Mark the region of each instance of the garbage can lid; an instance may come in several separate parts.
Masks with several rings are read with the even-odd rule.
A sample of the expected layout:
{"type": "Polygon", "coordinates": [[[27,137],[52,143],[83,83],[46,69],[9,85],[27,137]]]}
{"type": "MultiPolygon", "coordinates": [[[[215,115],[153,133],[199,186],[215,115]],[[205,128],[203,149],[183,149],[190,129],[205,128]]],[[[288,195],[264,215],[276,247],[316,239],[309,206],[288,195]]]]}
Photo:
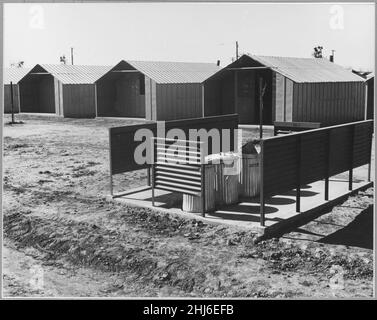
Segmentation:
{"type": "Polygon", "coordinates": [[[239,158],[239,157],[236,153],[230,152],[226,152],[228,153],[222,153],[212,154],[205,157],[205,163],[217,162],[218,163],[226,161],[233,161],[239,158]]]}

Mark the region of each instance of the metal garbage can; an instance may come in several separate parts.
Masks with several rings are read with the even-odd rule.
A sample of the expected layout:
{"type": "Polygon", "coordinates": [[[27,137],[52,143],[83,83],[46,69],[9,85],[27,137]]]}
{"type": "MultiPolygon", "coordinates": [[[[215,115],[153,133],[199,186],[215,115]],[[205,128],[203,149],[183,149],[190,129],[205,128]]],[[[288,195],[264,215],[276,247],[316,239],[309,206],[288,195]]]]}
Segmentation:
{"type": "Polygon", "coordinates": [[[238,202],[238,195],[239,165],[239,157],[234,153],[222,153],[210,155],[206,157],[206,162],[213,164],[215,167],[215,202],[217,207],[226,204],[232,204],[238,202]]]}
{"type": "Polygon", "coordinates": [[[257,196],[260,192],[260,156],[253,143],[249,142],[242,147],[242,154],[241,167],[239,179],[239,192],[242,197],[252,197],[257,196]]]}
{"type": "Polygon", "coordinates": [[[237,203],[239,198],[238,186],[239,182],[240,163],[240,159],[238,155],[234,153],[225,153],[222,159],[223,164],[224,163],[222,175],[223,177],[223,193],[224,201],[226,205],[237,203]]]}
{"type": "MultiPolygon", "coordinates": [[[[211,165],[207,164],[205,167],[205,212],[212,211],[215,209],[215,180],[216,176],[215,169],[215,165],[211,165]]],[[[196,196],[188,194],[183,194],[182,210],[186,212],[198,213],[202,213],[202,196],[196,196]]]]}

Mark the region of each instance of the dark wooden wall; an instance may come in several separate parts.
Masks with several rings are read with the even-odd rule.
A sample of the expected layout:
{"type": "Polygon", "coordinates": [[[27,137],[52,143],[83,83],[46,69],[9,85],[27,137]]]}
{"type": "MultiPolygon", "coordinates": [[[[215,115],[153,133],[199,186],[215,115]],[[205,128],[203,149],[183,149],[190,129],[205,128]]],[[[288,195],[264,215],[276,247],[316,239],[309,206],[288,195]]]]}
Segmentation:
{"type": "Polygon", "coordinates": [[[272,72],[269,70],[229,70],[224,72],[216,78],[210,79],[204,83],[204,93],[205,115],[216,115],[238,113],[241,124],[259,124],[259,78],[262,76],[267,85],[263,100],[264,104],[263,124],[272,124],[273,120],[273,114],[272,110],[274,106],[273,95],[273,89],[272,72]]]}
{"type": "Polygon", "coordinates": [[[210,79],[204,83],[204,96],[205,116],[212,116],[219,115],[223,113],[221,103],[221,96],[219,93],[221,90],[221,82],[219,81],[210,79]]]}
{"type": "Polygon", "coordinates": [[[324,126],[333,125],[350,122],[363,120],[365,107],[365,86],[363,82],[332,82],[327,83],[294,83],[293,92],[293,100],[292,121],[302,122],[319,122],[324,126]]]}
{"type": "Polygon", "coordinates": [[[371,158],[371,153],[373,126],[373,120],[364,121],[318,129],[287,135],[279,136],[268,139],[262,141],[261,147],[262,161],[262,177],[263,195],[266,196],[288,191],[297,187],[323,179],[369,163],[371,158]]]}
{"type": "MultiPolygon", "coordinates": [[[[135,141],[135,134],[138,129],[147,129],[151,130],[154,136],[157,136],[157,123],[155,122],[139,125],[135,125],[119,127],[114,127],[109,129],[110,159],[110,170],[111,174],[114,174],[147,168],[149,164],[137,164],[134,158],[135,149],[143,142],[135,141]]],[[[187,138],[189,136],[189,129],[205,129],[209,131],[213,128],[222,129],[230,129],[231,137],[231,142],[233,142],[234,129],[238,129],[238,115],[232,115],[218,116],[193,119],[166,121],[165,124],[165,132],[161,133],[164,135],[170,130],[176,128],[182,129],[185,133],[187,138]]],[[[234,150],[234,144],[232,143],[229,149],[222,149],[223,152],[234,150]]],[[[211,151],[211,146],[209,146],[207,150],[211,151]]]]}
{"type": "MultiPolygon", "coordinates": [[[[108,76],[97,82],[97,104],[98,116],[127,117],[137,117],[146,118],[146,94],[150,89],[150,83],[144,79],[145,87],[145,93],[140,95],[140,83],[139,81],[140,73],[128,73],[121,74],[113,74],[108,76]]],[[[148,100],[148,106],[150,103],[148,100]]]]}
{"type": "Polygon", "coordinates": [[[95,103],[95,84],[63,84],[63,113],[64,117],[77,118],[93,118],[96,116],[95,103]]]}
{"type": "Polygon", "coordinates": [[[170,120],[192,118],[202,117],[202,87],[200,83],[184,83],[182,84],[156,84],[156,90],[157,120],[170,120]]]}
{"type": "Polygon", "coordinates": [[[49,75],[42,75],[44,76],[33,77],[30,79],[24,81],[19,84],[20,96],[20,108],[21,112],[49,113],[55,113],[55,93],[54,80],[53,76],[49,75]]]}

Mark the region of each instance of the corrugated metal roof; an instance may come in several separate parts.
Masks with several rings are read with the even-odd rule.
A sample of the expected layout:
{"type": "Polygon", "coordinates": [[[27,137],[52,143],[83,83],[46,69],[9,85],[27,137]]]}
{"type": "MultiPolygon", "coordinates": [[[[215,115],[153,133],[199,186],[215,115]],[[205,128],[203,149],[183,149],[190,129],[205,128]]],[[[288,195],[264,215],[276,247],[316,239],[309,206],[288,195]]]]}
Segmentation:
{"type": "Polygon", "coordinates": [[[127,63],[142,73],[158,83],[200,83],[221,69],[222,68],[213,63],[180,62],[147,61],[141,61],[123,60],[127,63]]]}
{"type": "Polygon", "coordinates": [[[3,83],[6,84],[10,84],[10,82],[14,83],[15,84],[30,71],[30,68],[4,68],[3,71],[3,83]]]}
{"type": "MultiPolygon", "coordinates": [[[[58,65],[50,64],[41,64],[39,66],[62,82],[64,84],[92,84],[106,73],[113,67],[110,66],[104,66],[82,65],[72,65],[56,64],[58,65]]],[[[34,68],[30,71],[33,72],[34,68]]],[[[39,67],[37,65],[35,68],[39,67]]]]}
{"type": "Polygon", "coordinates": [[[298,83],[313,82],[363,82],[361,78],[350,71],[324,58],[306,58],[284,57],[260,56],[250,55],[250,57],[260,63],[273,69],[277,72],[298,83]]]}

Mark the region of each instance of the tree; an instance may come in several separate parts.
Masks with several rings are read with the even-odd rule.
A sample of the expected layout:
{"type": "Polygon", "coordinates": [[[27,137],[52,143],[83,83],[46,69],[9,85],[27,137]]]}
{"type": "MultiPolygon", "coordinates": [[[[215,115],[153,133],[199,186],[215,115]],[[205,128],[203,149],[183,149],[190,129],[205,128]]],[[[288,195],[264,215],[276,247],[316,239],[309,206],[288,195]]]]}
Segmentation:
{"type": "Polygon", "coordinates": [[[65,55],[64,55],[60,57],[60,62],[63,62],[61,63],[66,64],[66,59],[65,55]]]}
{"type": "Polygon", "coordinates": [[[316,58],[323,58],[322,51],[323,51],[323,47],[321,46],[316,46],[318,47],[314,47],[313,57],[314,56],[316,58]]]}
{"type": "Polygon", "coordinates": [[[22,68],[24,64],[24,61],[17,61],[19,62],[15,62],[10,64],[12,66],[10,67],[22,68]]]}

